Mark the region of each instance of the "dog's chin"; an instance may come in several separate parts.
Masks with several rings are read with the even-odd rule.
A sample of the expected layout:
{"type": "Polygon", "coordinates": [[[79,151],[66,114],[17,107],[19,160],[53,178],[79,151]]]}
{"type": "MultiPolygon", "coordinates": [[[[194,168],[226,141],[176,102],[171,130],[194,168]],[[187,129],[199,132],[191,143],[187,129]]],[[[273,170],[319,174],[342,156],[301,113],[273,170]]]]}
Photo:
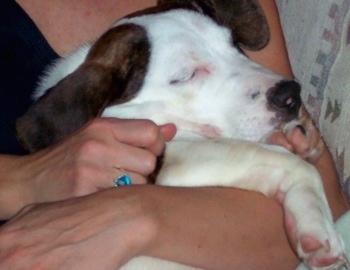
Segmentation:
{"type": "Polygon", "coordinates": [[[174,139],[179,140],[200,140],[207,139],[199,134],[188,131],[181,130],[177,130],[177,132],[174,139]]]}
{"type": "Polygon", "coordinates": [[[188,130],[178,129],[174,139],[179,140],[200,140],[215,139],[222,138],[222,136],[221,135],[217,133],[215,129],[211,129],[210,127],[206,127],[205,129],[204,127],[204,132],[202,131],[194,130],[196,131],[190,130],[188,130]]]}
{"type": "Polygon", "coordinates": [[[182,116],[178,116],[174,114],[164,113],[158,113],[150,116],[149,118],[157,124],[160,125],[168,123],[173,123],[177,128],[177,133],[175,137],[177,139],[216,139],[226,137],[223,131],[217,126],[209,124],[204,123],[200,121],[190,121],[182,116]]]}

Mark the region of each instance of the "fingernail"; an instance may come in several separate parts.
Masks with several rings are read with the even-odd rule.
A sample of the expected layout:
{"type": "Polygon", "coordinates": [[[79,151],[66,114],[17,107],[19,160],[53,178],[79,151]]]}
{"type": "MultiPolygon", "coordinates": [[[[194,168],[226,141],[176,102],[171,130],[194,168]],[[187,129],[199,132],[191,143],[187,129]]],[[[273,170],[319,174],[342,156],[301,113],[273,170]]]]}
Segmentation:
{"type": "Polygon", "coordinates": [[[297,125],[297,129],[298,127],[303,134],[304,135],[306,135],[306,131],[304,127],[301,125],[297,125]]]}

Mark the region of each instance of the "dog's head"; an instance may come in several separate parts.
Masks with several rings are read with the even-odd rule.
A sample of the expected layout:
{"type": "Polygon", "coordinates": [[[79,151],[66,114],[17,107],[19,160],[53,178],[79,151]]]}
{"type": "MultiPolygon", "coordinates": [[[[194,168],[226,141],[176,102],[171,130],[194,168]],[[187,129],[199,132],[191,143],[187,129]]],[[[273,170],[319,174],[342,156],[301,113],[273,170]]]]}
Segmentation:
{"type": "Polygon", "coordinates": [[[75,54],[57,64],[50,77],[42,84],[45,89],[39,90],[39,99],[17,123],[18,137],[30,151],[36,151],[60,140],[81,127],[92,118],[98,115],[125,118],[140,118],[151,119],[158,123],[173,122],[178,126],[178,137],[227,137],[245,139],[256,141],[282,124],[298,117],[301,102],[300,97],[300,87],[296,82],[286,80],[282,77],[254,63],[244,56],[238,45],[254,50],[259,49],[267,43],[269,37],[267,24],[260,8],[255,1],[175,0],[161,0],[158,6],[132,15],[118,22],[85,51],[81,50],[83,57],[75,54]]]}

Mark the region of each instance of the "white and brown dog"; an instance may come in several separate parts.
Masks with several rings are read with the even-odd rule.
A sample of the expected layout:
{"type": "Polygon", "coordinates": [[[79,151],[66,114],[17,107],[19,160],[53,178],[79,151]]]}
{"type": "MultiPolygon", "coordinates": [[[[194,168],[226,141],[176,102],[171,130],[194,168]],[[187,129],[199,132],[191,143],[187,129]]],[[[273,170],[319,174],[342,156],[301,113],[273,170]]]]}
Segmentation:
{"type": "MultiPolygon", "coordinates": [[[[273,132],[283,126],[287,136],[299,128],[304,132],[311,147],[303,153],[306,158],[316,158],[320,152],[319,144],[313,133],[313,125],[306,124],[301,128],[300,110],[301,104],[299,84],[274,73],[249,60],[242,52],[238,45],[253,49],[259,49],[267,43],[269,37],[267,24],[259,6],[255,1],[203,0],[159,0],[158,6],[129,16],[117,22],[103,35],[93,43],[83,46],[66,58],[60,60],[51,67],[43,78],[36,93],[37,101],[17,123],[18,137],[30,151],[36,151],[54,143],[80,128],[88,121],[96,116],[126,118],[143,118],[152,120],[159,124],[172,122],[176,124],[178,132],[174,140],[167,144],[162,167],[156,179],[157,184],[179,186],[199,186],[208,185],[231,186],[263,193],[269,197],[276,198],[284,208],[286,219],[293,220],[293,228],[289,233],[297,243],[297,253],[311,269],[334,269],[347,264],[343,243],[334,228],[332,217],[318,172],[310,164],[281,147],[264,144],[264,140],[273,132]],[[309,240],[319,244],[315,249],[305,248],[309,240]]],[[[183,269],[187,267],[149,258],[135,258],[124,269],[183,269]]]]}

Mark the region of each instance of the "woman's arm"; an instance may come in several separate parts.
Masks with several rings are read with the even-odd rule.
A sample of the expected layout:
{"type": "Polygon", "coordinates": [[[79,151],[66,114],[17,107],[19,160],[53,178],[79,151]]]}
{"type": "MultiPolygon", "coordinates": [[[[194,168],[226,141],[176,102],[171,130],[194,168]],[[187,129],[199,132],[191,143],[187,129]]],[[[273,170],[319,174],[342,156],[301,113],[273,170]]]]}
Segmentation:
{"type": "Polygon", "coordinates": [[[113,188],[86,196],[53,203],[38,205],[20,214],[0,229],[0,268],[11,269],[35,268],[40,265],[42,269],[88,269],[83,267],[89,265],[89,269],[114,269],[134,256],[141,255],[153,256],[202,267],[206,269],[270,269],[294,268],[299,262],[292,251],[284,233],[281,207],[276,203],[256,193],[226,188],[172,188],[146,185],[121,188],[113,188]]]}
{"type": "MultiPolygon", "coordinates": [[[[148,255],[213,269],[292,269],[298,264],[298,260],[290,247],[284,232],[282,209],[276,202],[256,193],[227,188],[171,188],[155,186],[134,186],[126,188],[110,189],[86,196],[55,203],[39,205],[21,214],[0,230],[0,266],[41,264],[53,269],[82,268],[87,265],[92,269],[113,269],[133,256],[148,255]]],[[[333,165],[324,155],[318,164],[321,169],[335,218],[346,210],[345,202],[340,200],[341,194],[333,165]]],[[[271,48],[269,57],[263,57],[267,49],[250,55],[258,61],[260,55],[263,62],[273,68],[274,64],[288,63],[288,59],[274,61],[274,49],[285,51],[284,42],[277,46],[278,40],[283,41],[280,30],[271,28],[272,34],[276,30],[267,48],[271,48]]],[[[274,69],[288,76],[288,66],[279,66],[274,69]]],[[[271,23],[278,14],[273,13],[269,16],[270,28],[275,27],[271,23]]],[[[264,9],[275,3],[270,1],[261,1],[264,9]]]]}

